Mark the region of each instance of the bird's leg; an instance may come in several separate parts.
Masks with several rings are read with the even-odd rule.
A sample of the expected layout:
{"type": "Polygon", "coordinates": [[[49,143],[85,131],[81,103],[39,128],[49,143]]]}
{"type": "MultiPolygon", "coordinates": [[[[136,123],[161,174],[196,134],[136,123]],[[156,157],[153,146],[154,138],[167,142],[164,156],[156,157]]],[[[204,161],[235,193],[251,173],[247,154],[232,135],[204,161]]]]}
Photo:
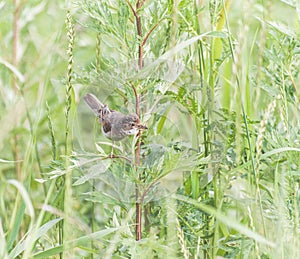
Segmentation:
{"type": "Polygon", "coordinates": [[[110,158],[114,158],[114,148],[115,142],[116,141],[112,140],[112,146],[111,151],[110,158]]]}

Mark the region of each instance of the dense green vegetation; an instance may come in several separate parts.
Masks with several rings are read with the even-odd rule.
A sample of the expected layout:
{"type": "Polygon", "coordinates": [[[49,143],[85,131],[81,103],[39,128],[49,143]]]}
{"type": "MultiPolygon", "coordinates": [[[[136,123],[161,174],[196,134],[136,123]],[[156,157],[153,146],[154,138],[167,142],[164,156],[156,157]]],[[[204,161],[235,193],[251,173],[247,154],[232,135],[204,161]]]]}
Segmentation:
{"type": "Polygon", "coordinates": [[[163,1],[129,0],[111,1],[79,0],[66,3],[56,0],[0,1],[0,121],[0,258],[300,258],[300,110],[300,33],[300,3],[292,0],[245,1],[217,0],[204,1],[178,0],[163,1]],[[111,108],[126,113],[137,112],[149,129],[136,136],[131,136],[120,142],[113,143],[105,138],[93,114],[81,98],[88,92],[93,93],[111,108]]]}

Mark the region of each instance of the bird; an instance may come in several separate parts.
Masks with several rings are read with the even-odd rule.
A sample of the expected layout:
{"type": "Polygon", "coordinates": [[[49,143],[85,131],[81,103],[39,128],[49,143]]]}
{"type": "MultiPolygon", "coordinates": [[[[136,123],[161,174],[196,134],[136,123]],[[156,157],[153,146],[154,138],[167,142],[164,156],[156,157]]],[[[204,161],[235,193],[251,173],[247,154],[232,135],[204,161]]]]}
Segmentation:
{"type": "Polygon", "coordinates": [[[148,129],[147,126],[142,124],[139,117],[136,113],[126,114],[113,110],[109,109],[109,107],[101,102],[94,94],[88,93],[83,98],[86,103],[94,113],[97,117],[99,121],[102,126],[102,131],[105,137],[114,141],[119,141],[130,135],[136,135],[140,130],[144,130],[148,129]]]}

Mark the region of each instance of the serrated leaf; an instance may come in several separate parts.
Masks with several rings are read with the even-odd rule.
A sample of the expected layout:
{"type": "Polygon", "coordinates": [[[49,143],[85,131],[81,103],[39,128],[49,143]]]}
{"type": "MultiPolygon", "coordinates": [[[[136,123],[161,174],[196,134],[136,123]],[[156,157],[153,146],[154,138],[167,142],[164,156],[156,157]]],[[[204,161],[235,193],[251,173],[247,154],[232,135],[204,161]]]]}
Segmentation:
{"type": "Polygon", "coordinates": [[[120,200],[113,196],[106,193],[100,192],[89,192],[84,194],[84,196],[86,196],[85,200],[92,201],[92,202],[96,202],[105,204],[118,205],[122,207],[122,202],[120,202],[120,200]]]}
{"type": "Polygon", "coordinates": [[[83,176],[76,181],[73,185],[75,186],[80,185],[84,183],[89,180],[94,179],[100,176],[98,175],[104,172],[109,168],[111,164],[111,160],[101,160],[96,164],[89,168],[88,173],[83,175],[83,176]]]}

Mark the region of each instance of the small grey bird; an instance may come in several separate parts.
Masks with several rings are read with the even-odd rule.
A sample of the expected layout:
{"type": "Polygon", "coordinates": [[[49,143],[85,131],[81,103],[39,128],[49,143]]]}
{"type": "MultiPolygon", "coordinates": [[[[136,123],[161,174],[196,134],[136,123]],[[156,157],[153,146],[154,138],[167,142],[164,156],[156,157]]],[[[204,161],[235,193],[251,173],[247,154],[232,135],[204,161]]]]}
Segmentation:
{"type": "Polygon", "coordinates": [[[134,113],[126,115],[120,112],[109,109],[107,105],[102,104],[95,95],[88,93],[83,97],[88,106],[92,109],[102,125],[102,131],[105,136],[110,139],[114,141],[118,141],[124,138],[129,135],[133,135],[137,134],[140,130],[147,129],[146,125],[141,124],[138,115],[134,113]]]}

